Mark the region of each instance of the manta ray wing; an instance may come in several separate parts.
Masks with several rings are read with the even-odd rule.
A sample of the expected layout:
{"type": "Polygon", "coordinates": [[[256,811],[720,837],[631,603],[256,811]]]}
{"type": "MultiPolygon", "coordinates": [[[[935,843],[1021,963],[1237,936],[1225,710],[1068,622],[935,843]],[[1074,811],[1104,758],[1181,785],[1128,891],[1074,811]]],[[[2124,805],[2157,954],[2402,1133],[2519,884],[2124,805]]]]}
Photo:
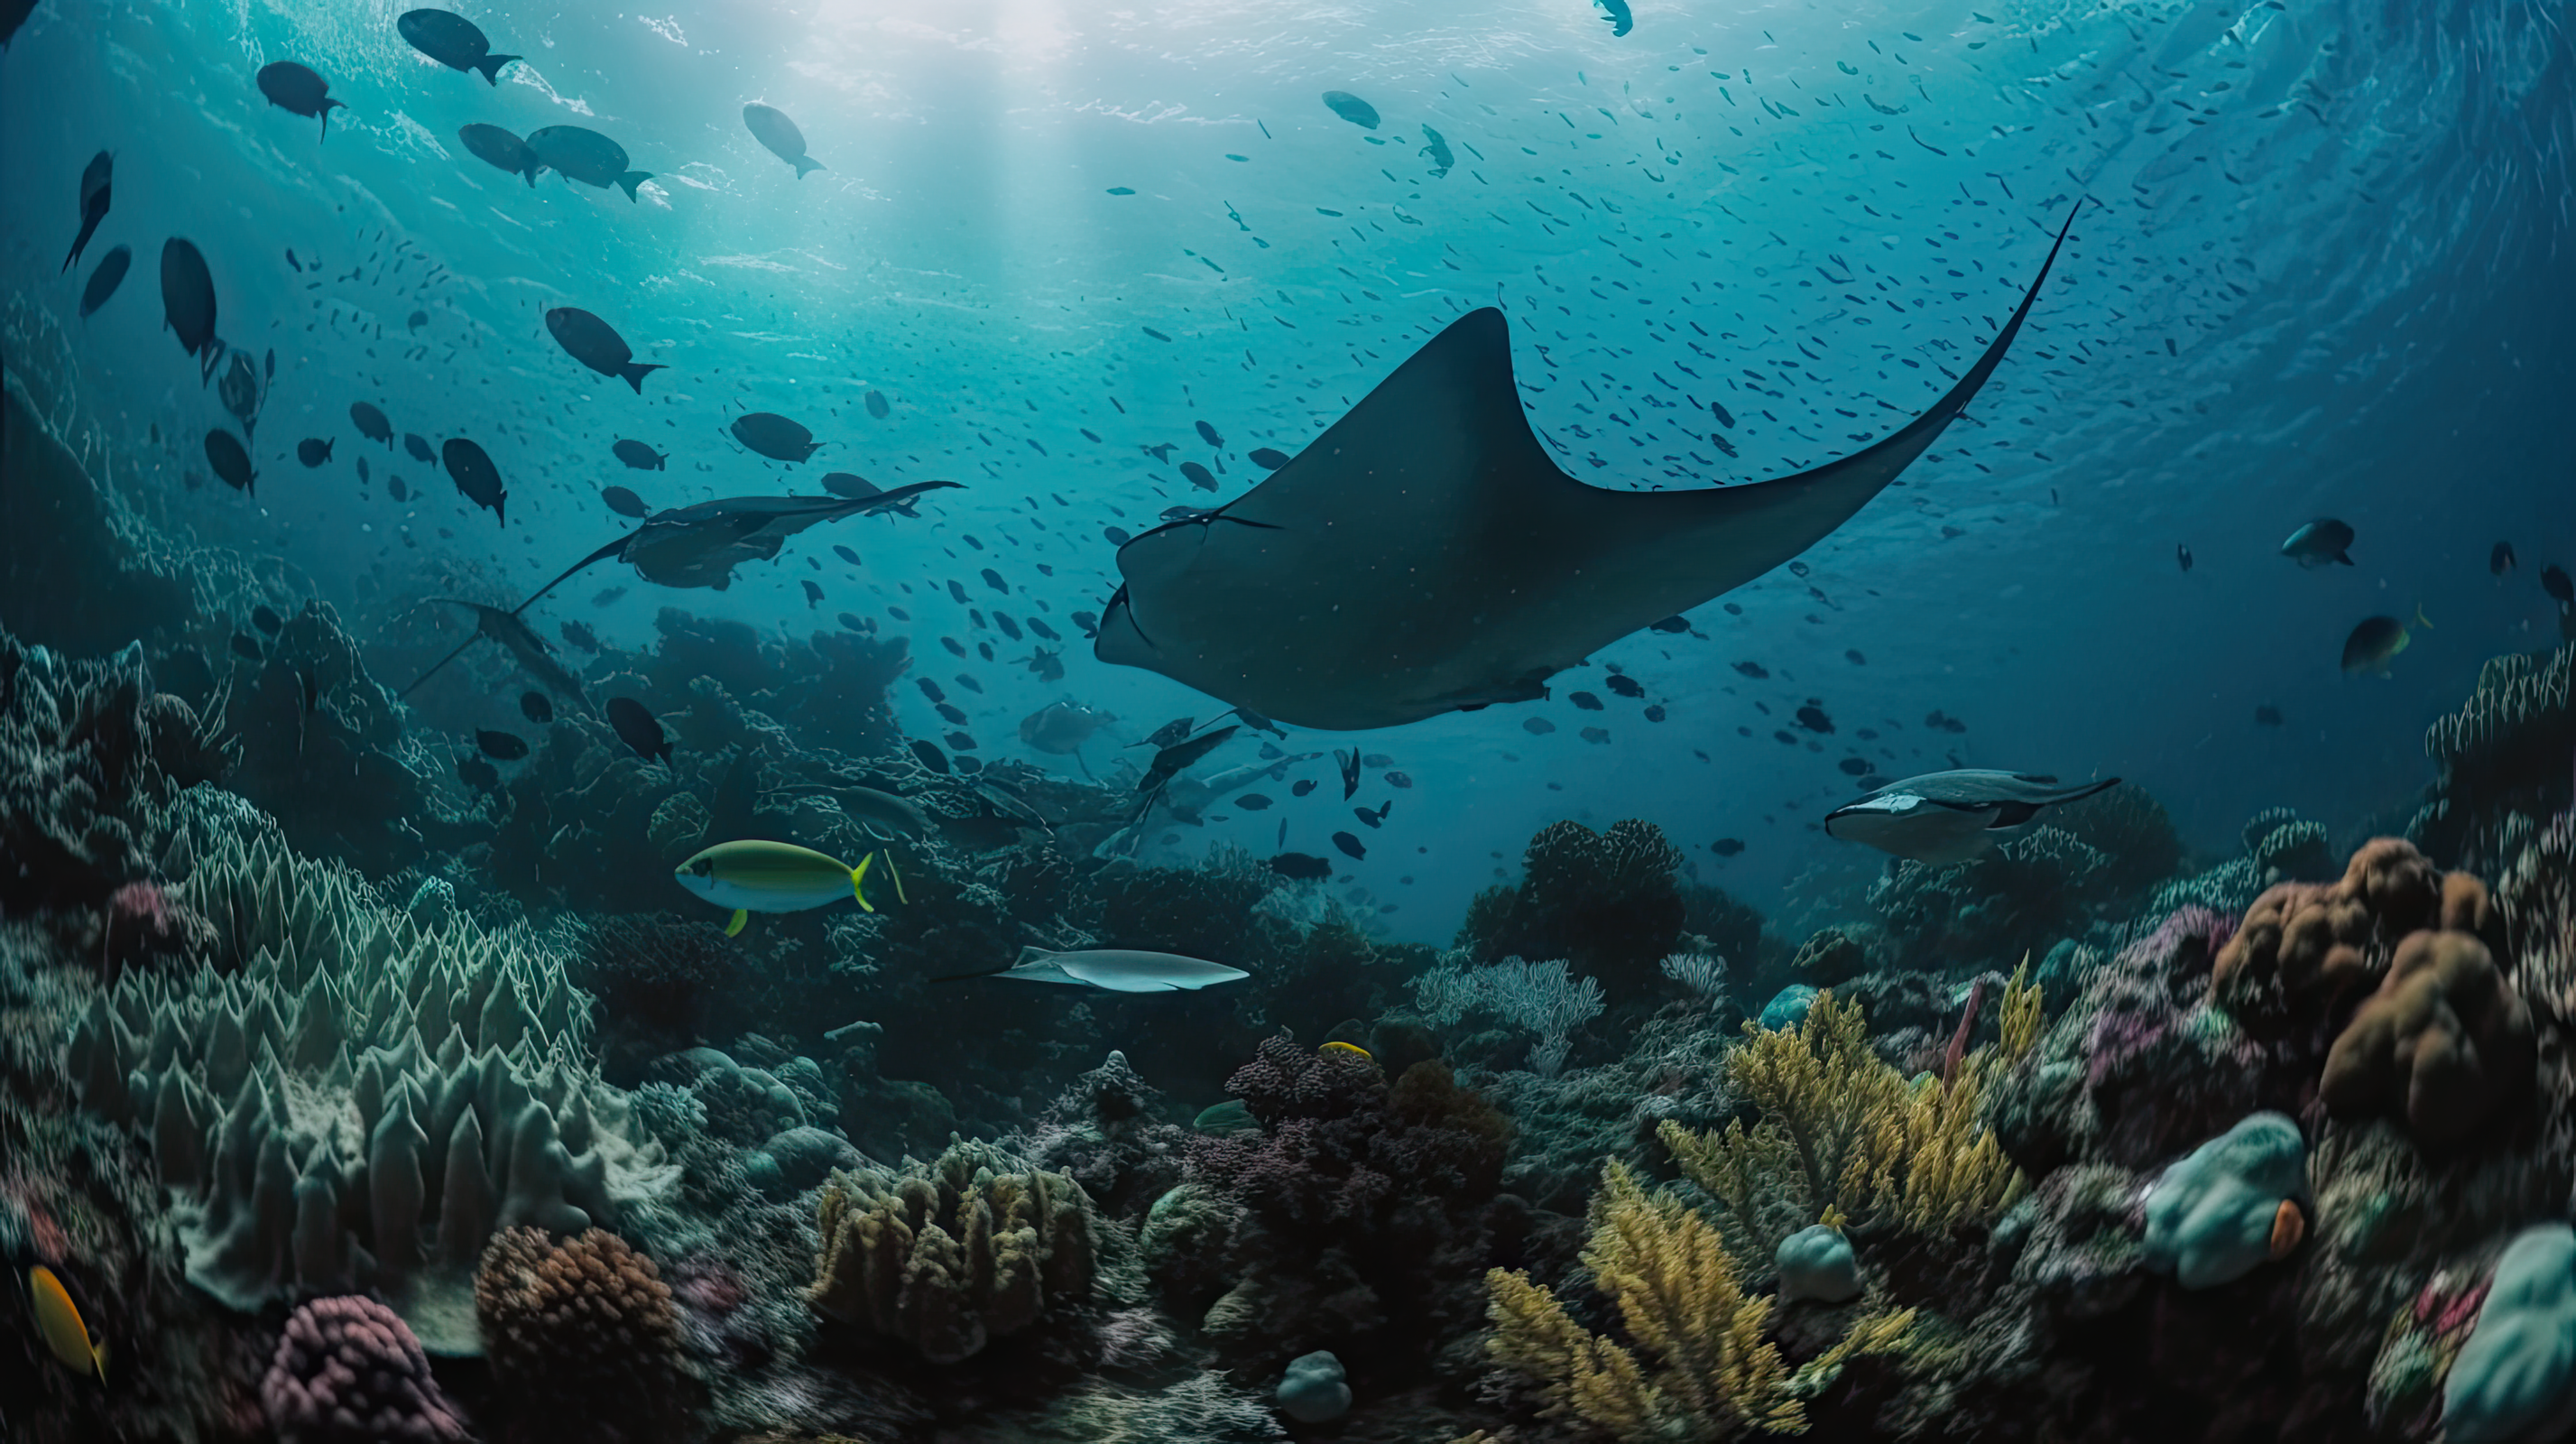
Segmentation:
{"type": "Polygon", "coordinates": [[[1931,444],[2001,363],[2063,245],[2064,227],[2017,309],[1969,371],[1921,417],[1859,453],[1793,476],[1751,486],[1678,492],[1615,492],[1589,487],[1559,469],[1530,428],[1514,383],[1503,313],[1485,307],[1451,324],[1289,463],[1227,507],[1135,536],[1117,554],[1125,585],[1104,611],[1094,649],[1100,660],[1157,671],[1208,694],[1304,727],[1344,731],[1398,725],[1449,710],[1543,697],[1545,678],[1622,636],[1701,604],[1797,556],[1846,521],[1931,444]]]}

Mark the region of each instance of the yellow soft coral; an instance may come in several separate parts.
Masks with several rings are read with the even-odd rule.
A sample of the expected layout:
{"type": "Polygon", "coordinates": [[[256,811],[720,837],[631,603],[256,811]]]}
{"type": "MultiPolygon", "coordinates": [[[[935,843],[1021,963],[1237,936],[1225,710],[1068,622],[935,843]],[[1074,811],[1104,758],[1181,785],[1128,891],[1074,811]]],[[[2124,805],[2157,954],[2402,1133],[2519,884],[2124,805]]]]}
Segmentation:
{"type": "Polygon", "coordinates": [[[1964,1219],[1991,1217],[2017,1199],[2026,1183],[1982,1121],[1988,1080],[2034,1046],[2040,1014],[2038,988],[2027,982],[2026,963],[2007,989],[2002,1008],[2004,1050],[1982,1049],[1965,1057],[1948,1087],[1929,1077],[1911,1085],[1870,1048],[1860,1009],[1821,993],[1797,1029],[1765,1030],[1747,1023],[1747,1040],[1728,1057],[1729,1080],[1762,1110],[1756,1127],[1732,1120],[1722,1134],[1697,1134],[1667,1120],[1658,1133],[1690,1178],[1728,1207],[1748,1249],[1776,1244],[1758,1204],[1786,1191],[1799,1218],[1811,1218],[1830,1207],[1862,1227],[1889,1226],[1938,1235],[1964,1219]]]}
{"type": "Polygon", "coordinates": [[[1772,1299],[1742,1291],[1737,1266],[1719,1234],[1696,1211],[1669,1193],[1649,1196],[1624,1164],[1612,1160],[1592,1203],[1585,1259],[1601,1292],[1610,1298],[1635,1349],[1590,1333],[1569,1316],[1560,1302],[1518,1270],[1489,1272],[1490,1353],[1497,1361],[1543,1384],[1547,1417],[1572,1419],[1612,1439],[1674,1441],[1678,1444],[1729,1439],[1749,1428],[1780,1434],[1805,1430],[1804,1400],[1825,1386],[1852,1356],[1895,1349],[1912,1323],[1913,1312],[1863,1317],[1830,1349],[1793,1373],[1762,1332],[1772,1299]]]}

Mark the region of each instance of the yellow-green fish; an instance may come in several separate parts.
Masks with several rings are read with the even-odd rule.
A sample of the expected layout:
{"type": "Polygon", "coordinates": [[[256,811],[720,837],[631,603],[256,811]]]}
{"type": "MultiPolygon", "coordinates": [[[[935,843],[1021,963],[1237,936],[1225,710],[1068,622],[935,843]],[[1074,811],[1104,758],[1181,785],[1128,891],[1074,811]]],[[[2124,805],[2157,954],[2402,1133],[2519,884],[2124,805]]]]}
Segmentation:
{"type": "Polygon", "coordinates": [[[91,1369],[104,1385],[105,1344],[91,1335],[74,1301],[60,1279],[48,1267],[36,1265],[29,1268],[28,1285],[39,1330],[52,1354],[75,1370],[91,1369]]]}
{"type": "Polygon", "coordinates": [[[1363,1061],[1374,1061],[1372,1053],[1358,1045],[1340,1040],[1330,1040],[1320,1045],[1318,1051],[1324,1055],[1341,1054],[1351,1056],[1363,1061]]]}
{"type": "MultiPolygon", "coordinates": [[[[760,840],[743,840],[713,845],[689,858],[675,870],[675,880],[692,893],[734,911],[726,934],[739,935],[751,912],[792,912],[825,905],[846,895],[854,898],[865,912],[876,911],[864,895],[864,879],[877,854],[869,853],[855,868],[823,853],[789,843],[760,840]]],[[[908,902],[889,853],[888,872],[894,876],[898,898],[908,902]]]]}

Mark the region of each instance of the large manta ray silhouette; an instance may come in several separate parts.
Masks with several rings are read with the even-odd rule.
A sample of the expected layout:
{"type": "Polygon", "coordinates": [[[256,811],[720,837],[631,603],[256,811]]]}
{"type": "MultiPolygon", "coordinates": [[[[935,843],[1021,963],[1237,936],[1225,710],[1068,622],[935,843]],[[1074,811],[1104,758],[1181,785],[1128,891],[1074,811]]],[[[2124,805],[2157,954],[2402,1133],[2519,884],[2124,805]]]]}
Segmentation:
{"type": "Polygon", "coordinates": [[[396,694],[405,697],[474,643],[488,636],[500,641],[551,690],[580,700],[579,684],[550,659],[550,650],[518,618],[526,609],[563,582],[596,563],[613,558],[629,562],[645,580],[670,587],[728,588],[735,567],[747,561],[775,559],[788,537],[812,525],[856,515],[900,509],[925,492],[962,485],[945,480],[916,483],[860,497],[752,497],[721,499],[654,513],[631,532],[590,553],[509,611],[447,598],[477,611],[478,632],[396,694]]]}
{"type": "Polygon", "coordinates": [[[1102,661],[1154,670],[1212,696],[1310,729],[1357,730],[1399,725],[1448,711],[1545,698],[1545,679],[1624,635],[1707,602],[1799,555],[1856,513],[1938,437],[1991,376],[2017,334],[2072,225],[2072,211],[2025,296],[1979,360],[1924,415],[1859,453],[1792,476],[1753,485],[1678,492],[1621,492],[1588,487],[1559,468],[1532,432],[1514,384],[1504,313],[1484,307],[1452,323],[1290,462],[1229,505],[1134,536],[1116,552],[1123,582],[1099,621],[1094,654],[1102,661]]]}

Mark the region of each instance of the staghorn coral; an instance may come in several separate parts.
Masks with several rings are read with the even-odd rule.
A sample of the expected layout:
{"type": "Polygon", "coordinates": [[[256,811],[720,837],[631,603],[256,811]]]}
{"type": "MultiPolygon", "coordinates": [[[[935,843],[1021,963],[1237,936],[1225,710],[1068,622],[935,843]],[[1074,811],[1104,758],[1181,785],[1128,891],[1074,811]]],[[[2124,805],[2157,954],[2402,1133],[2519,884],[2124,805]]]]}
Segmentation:
{"type": "MultiPolygon", "coordinates": [[[[1768,1255],[1785,1235],[1833,1206],[1860,1228],[1940,1236],[1960,1221],[1990,1219],[2014,1201],[2027,1185],[1983,1122],[1984,1096],[1992,1070],[2016,1062],[1982,1049],[1964,1057],[1948,1087],[1928,1076],[1910,1084],[1871,1050],[1860,1011],[1826,992],[1796,1030],[1764,1030],[1748,1023],[1745,1041],[1728,1057],[1729,1080],[1761,1110],[1755,1127],[1734,1119],[1721,1134],[1696,1134],[1668,1121],[1658,1132],[1689,1177],[1722,1203],[1744,1249],[1768,1255]]],[[[2028,1008],[2017,992],[2008,1007],[2028,1008]]],[[[2028,987],[2025,973],[2016,975],[2015,988],[2028,987]]]]}
{"type": "Polygon", "coordinates": [[[509,1404],[512,1434],[525,1440],[570,1437],[606,1444],[636,1444],[683,1437],[690,1379],[681,1355],[679,1315],[653,1261],[604,1229],[590,1228],[559,1242],[540,1229],[520,1227],[496,1233],[483,1255],[474,1283],[475,1314],[496,1389],[509,1404]]]}
{"type": "Polygon", "coordinates": [[[956,1363],[982,1350],[990,1340],[1027,1330],[1052,1309],[1080,1304],[1090,1295],[1095,1265],[1094,1227],[1089,1200],[1069,1176],[1033,1169],[989,1146],[958,1141],[929,1165],[910,1160],[899,1174],[872,1168],[835,1173],[819,1199],[817,1222],[822,1242],[808,1301],[819,1313],[902,1341],[933,1363],[956,1363]]]}
{"type": "Polygon", "coordinates": [[[2417,1143],[2434,1148],[2458,1143],[2477,1131],[2489,1118],[2522,1100],[2531,1090],[2536,1057],[2531,1014],[2498,967],[2486,944],[2473,931],[2427,930],[2411,934],[2400,944],[2376,994],[2364,1002],[2331,1048],[2319,1092],[2334,1115],[2347,1118],[2385,1111],[2400,1111],[2417,1143]]]}
{"type": "Polygon", "coordinates": [[[314,1299],[297,1307],[287,1321],[260,1390],[266,1417],[282,1444],[434,1444],[465,1439],[466,1428],[433,1379],[419,1342],[396,1314],[373,1299],[351,1296],[314,1299]]]}
{"type": "Polygon", "coordinates": [[[1916,1318],[1913,1310],[1855,1319],[1839,1340],[1794,1371],[1761,1332],[1773,1300],[1743,1291],[1739,1267],[1717,1230],[1669,1191],[1649,1197],[1625,1164],[1608,1163],[1593,1201],[1584,1260],[1635,1348],[1585,1330],[1553,1295],[1518,1271],[1494,1269],[1488,1275],[1491,1356],[1504,1367],[1537,1383],[1545,1400],[1542,1416],[1569,1421],[1588,1434],[1619,1440],[1716,1441],[1754,1429],[1777,1434],[1804,1431],[1804,1400],[1823,1390],[1850,1358],[1898,1349],[1916,1318]]]}

